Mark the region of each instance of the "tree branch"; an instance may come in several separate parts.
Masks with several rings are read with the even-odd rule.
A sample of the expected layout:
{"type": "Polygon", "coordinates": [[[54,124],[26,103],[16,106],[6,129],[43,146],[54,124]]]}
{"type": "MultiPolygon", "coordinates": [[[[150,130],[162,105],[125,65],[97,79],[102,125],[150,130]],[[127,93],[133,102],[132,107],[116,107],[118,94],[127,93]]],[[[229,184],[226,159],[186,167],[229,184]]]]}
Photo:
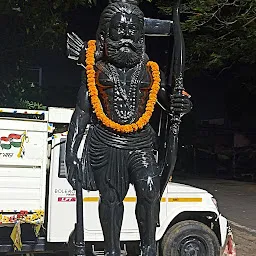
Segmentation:
{"type": "Polygon", "coordinates": [[[251,23],[255,20],[256,20],[256,16],[254,17],[249,21],[245,24],[242,26],[245,27],[251,23]]]}

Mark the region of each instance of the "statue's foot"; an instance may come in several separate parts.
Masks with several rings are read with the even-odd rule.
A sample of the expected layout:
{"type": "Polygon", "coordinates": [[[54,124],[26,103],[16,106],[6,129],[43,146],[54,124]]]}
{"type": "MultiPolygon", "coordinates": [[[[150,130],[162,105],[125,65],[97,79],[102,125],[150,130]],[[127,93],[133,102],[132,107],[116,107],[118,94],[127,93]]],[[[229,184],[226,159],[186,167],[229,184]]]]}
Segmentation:
{"type": "Polygon", "coordinates": [[[151,245],[153,246],[143,246],[141,249],[141,256],[157,256],[157,250],[155,245],[151,245]]]}

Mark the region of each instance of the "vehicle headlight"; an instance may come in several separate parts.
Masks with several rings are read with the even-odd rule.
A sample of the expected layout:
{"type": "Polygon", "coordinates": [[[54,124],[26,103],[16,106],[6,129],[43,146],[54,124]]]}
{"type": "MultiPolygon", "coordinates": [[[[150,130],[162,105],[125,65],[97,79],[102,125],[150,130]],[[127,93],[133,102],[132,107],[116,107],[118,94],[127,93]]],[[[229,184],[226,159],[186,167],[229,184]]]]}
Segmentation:
{"type": "Polygon", "coordinates": [[[217,200],[213,197],[212,196],[212,201],[218,210],[218,205],[217,200]]]}

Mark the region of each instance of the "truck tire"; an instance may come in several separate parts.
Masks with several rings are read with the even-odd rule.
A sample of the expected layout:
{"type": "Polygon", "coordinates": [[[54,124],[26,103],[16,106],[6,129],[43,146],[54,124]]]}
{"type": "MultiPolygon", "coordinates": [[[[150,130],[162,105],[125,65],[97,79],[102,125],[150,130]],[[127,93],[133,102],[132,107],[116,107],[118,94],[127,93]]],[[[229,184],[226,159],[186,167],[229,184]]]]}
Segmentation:
{"type": "Polygon", "coordinates": [[[167,230],[162,240],[161,245],[161,255],[164,256],[216,256],[220,255],[220,245],[218,240],[215,234],[209,227],[202,223],[197,221],[190,220],[186,221],[183,221],[176,224],[167,230]]]}

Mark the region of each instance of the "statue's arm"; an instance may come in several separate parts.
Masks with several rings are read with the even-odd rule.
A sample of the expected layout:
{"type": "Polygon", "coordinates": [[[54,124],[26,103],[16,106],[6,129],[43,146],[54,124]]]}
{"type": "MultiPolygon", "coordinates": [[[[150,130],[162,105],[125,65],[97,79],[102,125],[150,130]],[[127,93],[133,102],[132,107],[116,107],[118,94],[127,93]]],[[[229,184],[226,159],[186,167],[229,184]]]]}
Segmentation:
{"type": "Polygon", "coordinates": [[[160,106],[163,109],[168,112],[170,112],[171,109],[170,94],[166,89],[165,84],[165,76],[161,71],[161,79],[160,88],[158,93],[157,102],[160,106]]]}
{"type": "Polygon", "coordinates": [[[78,92],[77,102],[75,110],[72,116],[70,124],[67,138],[66,149],[66,163],[68,171],[68,179],[72,186],[73,185],[74,179],[74,167],[78,166],[78,162],[77,153],[85,131],[86,127],[89,123],[91,119],[91,108],[88,91],[84,80],[78,92]]]}

